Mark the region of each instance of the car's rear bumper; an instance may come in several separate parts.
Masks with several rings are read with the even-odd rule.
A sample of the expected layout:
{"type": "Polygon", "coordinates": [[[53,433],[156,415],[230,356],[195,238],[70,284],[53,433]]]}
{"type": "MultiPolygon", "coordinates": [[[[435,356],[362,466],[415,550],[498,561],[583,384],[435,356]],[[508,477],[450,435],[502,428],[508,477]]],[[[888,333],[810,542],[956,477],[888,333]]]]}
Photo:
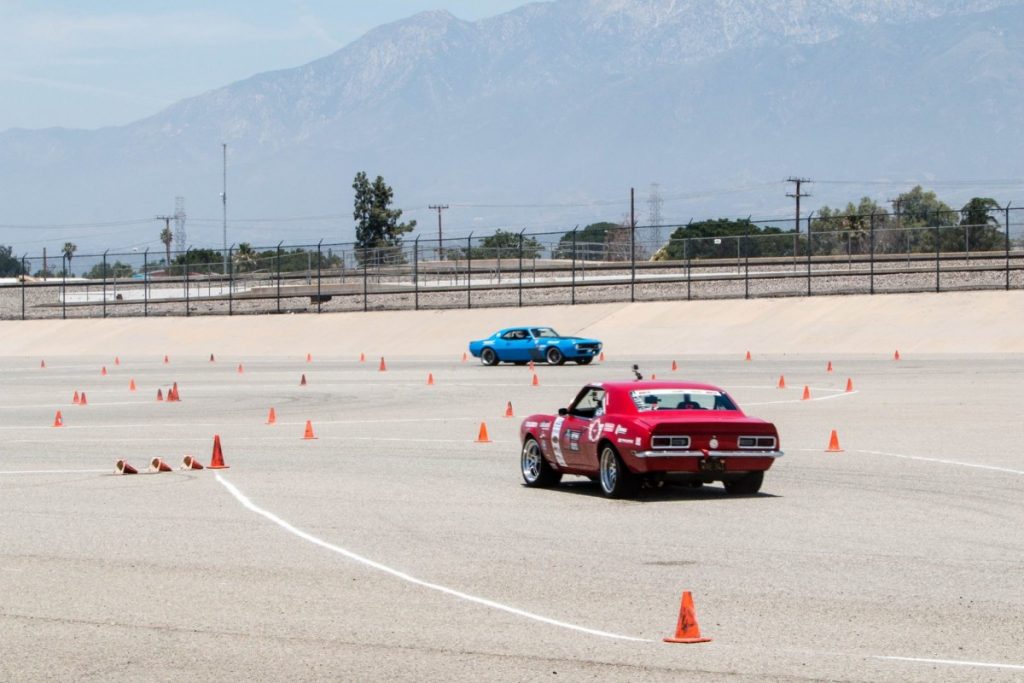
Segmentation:
{"type": "Polygon", "coordinates": [[[702,458],[706,457],[715,458],[768,458],[775,459],[784,456],[784,451],[751,451],[747,450],[737,451],[717,451],[711,450],[706,453],[702,451],[669,451],[659,450],[657,451],[639,451],[634,453],[634,457],[647,459],[662,458],[702,458]]]}
{"type": "Polygon", "coordinates": [[[632,471],[639,473],[697,473],[714,478],[719,478],[723,474],[753,471],[764,471],[770,469],[776,459],[784,455],[782,451],[761,452],[739,451],[710,451],[706,453],[699,451],[678,451],[674,452],[656,451],[634,452],[631,458],[627,456],[627,464],[632,471]]]}

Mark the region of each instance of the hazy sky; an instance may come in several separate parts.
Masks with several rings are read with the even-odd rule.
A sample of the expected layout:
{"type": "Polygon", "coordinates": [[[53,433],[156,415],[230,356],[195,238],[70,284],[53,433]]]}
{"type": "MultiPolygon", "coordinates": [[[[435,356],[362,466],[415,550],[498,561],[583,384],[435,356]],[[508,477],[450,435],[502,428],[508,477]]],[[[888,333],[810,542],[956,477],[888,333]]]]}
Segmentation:
{"type": "Polygon", "coordinates": [[[527,0],[279,0],[275,2],[252,2],[248,0],[178,0],[173,3],[149,0],[0,0],[0,131],[14,127],[37,128],[54,126],[91,128],[128,123],[154,113],[171,103],[265,71],[297,66],[326,55],[346,45],[370,29],[426,10],[446,9],[461,19],[477,20],[527,4],[527,0]]]}

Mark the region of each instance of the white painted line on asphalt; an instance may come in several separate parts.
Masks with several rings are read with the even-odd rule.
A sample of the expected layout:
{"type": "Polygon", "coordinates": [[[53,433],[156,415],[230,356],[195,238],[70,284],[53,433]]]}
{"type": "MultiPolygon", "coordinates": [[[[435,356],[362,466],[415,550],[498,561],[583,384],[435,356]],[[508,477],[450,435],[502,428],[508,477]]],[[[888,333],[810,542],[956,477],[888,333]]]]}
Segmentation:
{"type": "MultiPolygon", "coordinates": [[[[191,428],[198,427],[223,428],[223,423],[171,423],[156,422],[140,424],[108,423],[93,425],[78,425],[64,424],[63,429],[71,430],[94,429],[123,429],[140,428],[150,429],[156,426],[163,428],[191,428]]],[[[362,420],[358,419],[348,420],[317,420],[315,424],[379,424],[463,421],[478,422],[480,418],[474,417],[446,417],[444,418],[422,418],[380,419],[362,420]]],[[[0,426],[0,431],[9,430],[53,430],[52,425],[35,425],[31,426],[0,426]]],[[[304,421],[297,422],[277,422],[276,425],[305,425],[304,421]]]]}
{"type": "Polygon", "coordinates": [[[64,474],[104,473],[114,471],[111,469],[105,469],[101,470],[93,469],[85,469],[83,470],[32,470],[10,471],[0,471],[0,475],[17,475],[64,474]]]}
{"type": "Polygon", "coordinates": [[[391,575],[403,581],[460,599],[531,620],[566,629],[606,638],[638,642],[654,642],[647,639],[606,632],[552,619],[484,598],[479,597],[437,584],[428,582],[364,557],[346,549],[323,540],[297,528],[272,513],[257,506],[236,487],[218,473],[216,478],[244,507],[274,523],[295,536],[371,568],[391,575]]]}
{"type": "Polygon", "coordinates": [[[795,399],[760,402],[747,402],[742,405],[746,406],[758,406],[779,404],[806,403],[829,400],[847,396],[852,396],[860,392],[858,391],[846,392],[846,391],[831,389],[816,389],[812,388],[812,390],[819,391],[836,391],[839,393],[817,397],[812,396],[811,398],[806,400],[800,399],[795,399]]]}
{"type": "Polygon", "coordinates": [[[978,662],[958,660],[933,659],[890,656],[872,656],[873,659],[910,662],[916,663],[939,664],[954,666],[959,666],[983,668],[994,668],[1024,671],[1024,665],[1006,664],[998,663],[978,662]]]}
{"type": "Polygon", "coordinates": [[[858,452],[875,455],[879,455],[904,459],[936,463],[993,471],[1008,473],[1019,475],[1024,475],[1024,470],[1017,470],[1008,468],[956,461],[899,454],[877,451],[857,449],[851,452],[858,452]]]}

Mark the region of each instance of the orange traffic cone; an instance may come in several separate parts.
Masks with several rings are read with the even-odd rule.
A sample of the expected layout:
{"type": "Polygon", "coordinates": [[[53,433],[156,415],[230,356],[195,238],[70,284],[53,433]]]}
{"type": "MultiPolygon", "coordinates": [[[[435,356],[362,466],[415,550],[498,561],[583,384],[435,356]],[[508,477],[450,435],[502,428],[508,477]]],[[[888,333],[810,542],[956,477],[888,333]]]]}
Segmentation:
{"type": "Polygon", "coordinates": [[[305,375],[304,373],[301,375],[300,386],[306,386],[307,384],[307,380],[305,375]]]}
{"type": "Polygon", "coordinates": [[[380,363],[379,366],[379,372],[383,372],[387,370],[387,368],[384,357],[381,357],[380,363]]]}
{"type": "Polygon", "coordinates": [[[599,354],[599,362],[604,362],[605,360],[605,355],[603,351],[599,354]]]}
{"type": "Polygon", "coordinates": [[[780,389],[784,389],[786,388],[786,384],[785,380],[784,375],[780,375],[778,382],[777,388],[780,389]]]}
{"type": "Polygon", "coordinates": [[[359,362],[365,362],[365,354],[361,352],[359,358],[359,362]]]}
{"type": "Polygon", "coordinates": [[[711,638],[705,638],[701,636],[698,622],[695,613],[691,591],[684,591],[682,595],[679,618],[674,636],[662,639],[668,643],[679,643],[690,644],[706,642],[710,642],[711,638]]]}
{"type": "Polygon", "coordinates": [[[180,397],[177,383],[174,382],[171,389],[168,393],[168,401],[178,402],[180,401],[180,397]]]}
{"type": "Polygon", "coordinates": [[[845,391],[849,393],[854,391],[853,383],[851,378],[848,378],[845,391]]]}
{"type": "Polygon", "coordinates": [[[477,443],[490,443],[491,441],[489,437],[487,427],[485,422],[481,422],[477,439],[476,440],[477,443]]]}
{"type": "Polygon", "coordinates": [[[130,381],[129,387],[129,391],[134,392],[138,389],[137,388],[133,378],[131,378],[130,381]]]}
{"type": "Polygon", "coordinates": [[[268,425],[272,425],[276,423],[276,414],[275,410],[272,406],[269,411],[266,423],[268,425]]]}
{"type": "Polygon", "coordinates": [[[165,462],[159,457],[156,457],[151,460],[150,467],[150,471],[158,473],[161,472],[171,472],[172,468],[165,462]]]}
{"type": "Polygon", "coordinates": [[[164,364],[168,364],[169,362],[169,357],[166,355],[165,355],[163,360],[164,364]]]}
{"type": "Polygon", "coordinates": [[[833,372],[833,368],[832,363],[831,361],[828,361],[826,372],[831,373],[833,372]]]}
{"type": "Polygon", "coordinates": [[[241,362],[238,366],[237,371],[238,374],[243,374],[244,372],[244,368],[242,363],[241,362]]]}
{"type": "Polygon", "coordinates": [[[678,366],[676,361],[674,359],[672,362],[671,369],[672,371],[676,371],[678,370],[678,366]]]}
{"type": "Polygon", "coordinates": [[[528,368],[532,373],[535,369],[535,365],[532,359],[528,363],[528,368]]]}
{"type": "Polygon", "coordinates": [[[901,360],[900,354],[898,350],[896,350],[894,354],[894,358],[893,359],[894,361],[898,361],[901,360]]]}
{"type": "Polygon", "coordinates": [[[162,389],[158,388],[156,396],[156,400],[159,401],[163,401],[164,399],[162,391],[162,389]]]}
{"type": "Polygon", "coordinates": [[[115,465],[115,470],[116,474],[121,475],[137,474],[137,470],[126,461],[122,459],[117,461],[115,465]]]}
{"type": "Polygon", "coordinates": [[[466,352],[463,352],[462,357],[462,362],[466,362],[468,358],[466,352]]]}
{"type": "Polygon", "coordinates": [[[88,403],[85,391],[81,392],[80,398],[79,405],[83,406],[88,404],[88,403]]]}
{"type": "Polygon", "coordinates": [[[107,374],[107,370],[105,366],[102,366],[101,369],[101,376],[106,376],[107,374]]]}
{"type": "Polygon", "coordinates": [[[221,469],[228,468],[224,461],[219,435],[215,435],[214,438],[211,462],[208,469],[221,469]]]}
{"type": "Polygon", "coordinates": [[[215,363],[215,357],[213,353],[210,354],[209,362],[213,363],[214,361],[215,363]]]}
{"type": "Polygon", "coordinates": [[[653,372],[650,379],[653,381],[656,380],[656,374],[654,373],[653,372]]]}
{"type": "Polygon", "coordinates": [[[312,358],[311,353],[307,353],[306,357],[306,361],[307,363],[311,363],[312,362],[312,358]]]}
{"type": "Polygon", "coordinates": [[[828,446],[825,452],[843,452],[843,449],[840,447],[837,432],[836,430],[832,430],[828,446]]]}
{"type": "Polygon", "coordinates": [[[314,434],[313,428],[310,420],[307,420],[305,427],[304,437],[301,437],[305,440],[313,440],[318,438],[314,434]]]}
{"type": "Polygon", "coordinates": [[[751,361],[752,359],[752,357],[750,352],[749,349],[746,353],[745,358],[746,361],[751,361]]]}
{"type": "Polygon", "coordinates": [[[114,364],[116,365],[120,365],[120,362],[119,357],[115,356],[115,359],[114,364]]]}
{"type": "Polygon", "coordinates": [[[78,392],[77,389],[74,393],[73,398],[73,404],[77,405],[78,404],[80,403],[80,397],[78,392]]]}
{"type": "Polygon", "coordinates": [[[532,386],[539,386],[539,380],[537,375],[533,373],[532,378],[532,386]]]}
{"type": "Polygon", "coordinates": [[[428,373],[427,384],[428,386],[432,386],[435,384],[434,379],[432,373],[428,373]]]}
{"type": "Polygon", "coordinates": [[[53,425],[53,427],[62,427],[63,423],[62,414],[59,409],[56,413],[53,425]]]}
{"type": "Polygon", "coordinates": [[[46,365],[45,360],[41,360],[40,364],[40,368],[46,368],[46,365]]]}
{"type": "Polygon", "coordinates": [[[811,396],[809,388],[806,384],[803,390],[802,398],[800,399],[805,401],[811,399],[811,396]]]}
{"type": "Polygon", "coordinates": [[[181,469],[186,470],[200,470],[204,469],[203,465],[196,460],[193,456],[189,455],[185,455],[182,464],[181,469]]]}
{"type": "Polygon", "coordinates": [[[509,418],[514,417],[512,405],[510,401],[507,404],[505,412],[504,417],[509,418]]]}

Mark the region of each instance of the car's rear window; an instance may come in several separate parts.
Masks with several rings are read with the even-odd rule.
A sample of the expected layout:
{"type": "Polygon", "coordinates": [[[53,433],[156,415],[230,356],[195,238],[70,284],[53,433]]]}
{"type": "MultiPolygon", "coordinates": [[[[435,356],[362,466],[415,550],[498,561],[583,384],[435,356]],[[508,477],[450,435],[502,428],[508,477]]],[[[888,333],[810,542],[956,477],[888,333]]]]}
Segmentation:
{"type": "Polygon", "coordinates": [[[737,410],[738,408],[727,395],[719,391],[703,389],[643,389],[630,392],[631,398],[636,406],[637,410],[643,412],[655,410],[737,410]]]}
{"type": "Polygon", "coordinates": [[[560,336],[553,329],[549,328],[534,328],[532,331],[534,336],[538,338],[556,338],[560,336]]]}

